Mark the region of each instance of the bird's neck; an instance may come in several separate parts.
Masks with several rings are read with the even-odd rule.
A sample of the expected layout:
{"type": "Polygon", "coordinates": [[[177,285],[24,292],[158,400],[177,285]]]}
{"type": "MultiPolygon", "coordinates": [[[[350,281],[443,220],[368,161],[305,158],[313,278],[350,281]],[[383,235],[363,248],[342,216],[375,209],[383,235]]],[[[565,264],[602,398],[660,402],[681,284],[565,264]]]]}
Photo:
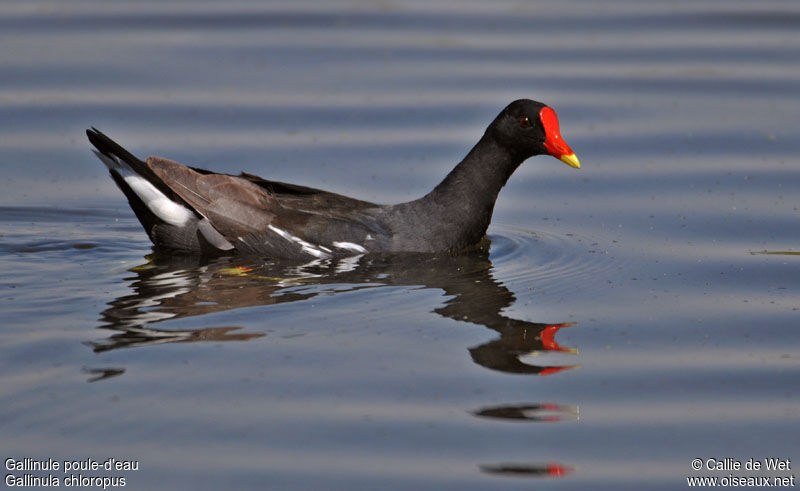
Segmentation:
{"type": "Polygon", "coordinates": [[[437,200],[457,201],[463,204],[469,203],[482,208],[487,207],[491,210],[501,189],[506,183],[509,178],[524,159],[519,156],[511,154],[508,150],[499,144],[487,132],[467,155],[425,198],[437,200]]]}
{"type": "Polygon", "coordinates": [[[501,189],[518,166],[525,160],[524,156],[513,154],[501,145],[487,132],[461,162],[429,193],[414,203],[415,214],[425,215],[430,222],[432,218],[438,224],[436,233],[448,238],[453,243],[449,248],[462,248],[477,242],[484,236],[490,222],[495,203],[501,189]]]}

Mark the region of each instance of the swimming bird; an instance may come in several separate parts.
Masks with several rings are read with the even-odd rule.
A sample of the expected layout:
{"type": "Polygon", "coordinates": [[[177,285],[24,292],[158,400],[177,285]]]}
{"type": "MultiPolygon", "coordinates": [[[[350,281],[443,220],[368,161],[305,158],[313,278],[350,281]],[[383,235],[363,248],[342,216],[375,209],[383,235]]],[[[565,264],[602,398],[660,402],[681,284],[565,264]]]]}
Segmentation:
{"type": "Polygon", "coordinates": [[[380,252],[456,252],[477,244],[484,236],[489,225],[498,193],[515,170],[529,157],[548,153],[574,168],[580,168],[579,160],[561,136],[557,115],[551,107],[533,100],[521,99],[513,102],[502,110],[468,154],[431,192],[416,200],[390,205],[377,204],[303,186],[268,180],[243,172],[239,175],[223,174],[188,166],[160,157],[149,157],[143,162],[95,128],[87,129],[87,136],[116,183],[125,195],[156,249],[171,253],[211,255],[237,253],[292,259],[320,259],[380,252]]]}

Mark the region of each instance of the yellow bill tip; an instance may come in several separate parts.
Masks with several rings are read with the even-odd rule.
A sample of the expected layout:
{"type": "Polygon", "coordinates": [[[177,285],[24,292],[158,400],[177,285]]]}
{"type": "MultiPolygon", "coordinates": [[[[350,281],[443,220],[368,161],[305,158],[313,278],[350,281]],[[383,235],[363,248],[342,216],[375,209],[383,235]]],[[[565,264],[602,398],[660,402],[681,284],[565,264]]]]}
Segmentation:
{"type": "Polygon", "coordinates": [[[566,155],[562,155],[560,158],[561,161],[574,168],[580,169],[580,162],[576,155],[574,153],[572,154],[566,155]]]}

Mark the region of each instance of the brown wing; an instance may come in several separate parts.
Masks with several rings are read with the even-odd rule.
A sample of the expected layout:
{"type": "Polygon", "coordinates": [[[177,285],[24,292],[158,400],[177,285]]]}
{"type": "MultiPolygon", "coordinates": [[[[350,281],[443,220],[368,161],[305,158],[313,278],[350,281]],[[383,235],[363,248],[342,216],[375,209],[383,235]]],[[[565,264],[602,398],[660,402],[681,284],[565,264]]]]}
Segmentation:
{"type": "Polygon", "coordinates": [[[265,190],[269,195],[277,197],[285,207],[304,211],[315,214],[323,214],[335,217],[342,217],[359,209],[376,208],[377,204],[352,198],[338,194],[313,188],[264,179],[254,175],[242,172],[240,177],[265,190]]]}
{"type": "Polygon", "coordinates": [[[264,231],[275,218],[275,213],[269,210],[279,207],[275,199],[248,181],[231,175],[211,173],[201,173],[193,169],[173,161],[158,157],[148,157],[146,163],[153,172],[189,205],[210,221],[214,228],[229,239],[246,234],[252,234],[264,231]]]}
{"type": "Polygon", "coordinates": [[[148,157],[146,164],[169,188],[200,214],[207,218],[213,227],[229,241],[251,247],[256,244],[275,243],[271,247],[284,248],[283,239],[273,241],[268,231],[269,225],[273,225],[301,239],[320,244],[332,240],[345,240],[354,228],[366,230],[363,235],[373,229],[359,217],[359,210],[373,208],[379,205],[312,188],[265,180],[243,172],[241,176],[213,173],[185,166],[170,160],[158,157],[148,157]],[[344,239],[333,237],[342,234],[344,239]]]}

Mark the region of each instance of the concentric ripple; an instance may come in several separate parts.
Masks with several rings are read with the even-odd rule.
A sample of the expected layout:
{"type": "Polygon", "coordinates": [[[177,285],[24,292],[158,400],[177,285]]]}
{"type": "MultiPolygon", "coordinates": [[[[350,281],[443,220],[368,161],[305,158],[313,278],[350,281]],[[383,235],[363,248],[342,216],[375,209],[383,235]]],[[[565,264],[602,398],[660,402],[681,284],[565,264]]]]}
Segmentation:
{"type": "Polygon", "coordinates": [[[523,288],[530,285],[560,289],[569,289],[578,282],[582,285],[589,283],[602,284],[610,271],[615,268],[613,244],[608,240],[570,233],[566,234],[543,230],[531,231],[500,225],[491,227],[490,234],[492,244],[490,258],[493,265],[494,276],[506,285],[523,288]]]}

